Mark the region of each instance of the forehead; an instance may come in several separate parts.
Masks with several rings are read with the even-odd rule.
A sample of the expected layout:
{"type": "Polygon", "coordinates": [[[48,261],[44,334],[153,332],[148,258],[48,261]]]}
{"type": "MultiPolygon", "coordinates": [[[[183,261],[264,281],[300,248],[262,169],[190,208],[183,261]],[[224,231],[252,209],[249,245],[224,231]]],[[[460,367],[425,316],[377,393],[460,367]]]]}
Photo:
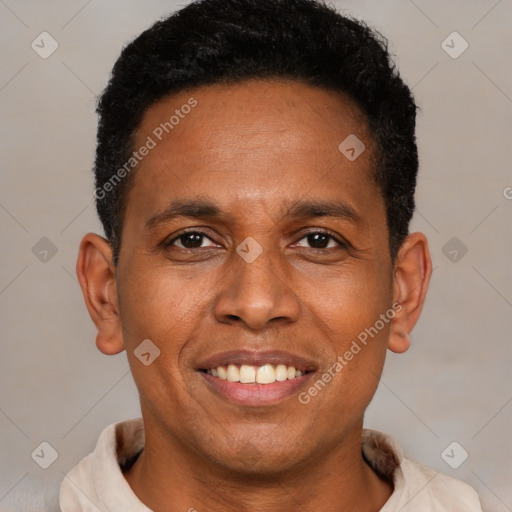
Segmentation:
{"type": "Polygon", "coordinates": [[[176,198],[182,199],[195,195],[214,197],[227,204],[247,205],[253,202],[292,202],[311,193],[322,195],[325,200],[339,198],[340,192],[356,201],[374,200],[376,193],[372,177],[372,143],[363,114],[353,102],[341,94],[295,82],[252,80],[238,84],[201,87],[163,98],[147,110],[135,135],[135,150],[148,144],[153,146],[137,166],[131,188],[137,197],[147,199],[139,207],[140,213],[147,216],[176,198]],[[360,141],[365,149],[356,160],[349,159],[340,149],[345,140],[360,141]]]}
{"type": "Polygon", "coordinates": [[[223,138],[223,147],[232,142],[232,150],[238,150],[242,141],[245,148],[252,151],[275,149],[284,142],[282,138],[269,146],[268,134],[287,133],[290,150],[294,148],[292,143],[297,142],[295,149],[304,151],[313,149],[317,151],[328,150],[329,135],[337,150],[341,135],[357,132],[364,137],[368,136],[364,115],[353,101],[342,93],[327,90],[288,80],[248,80],[244,82],[227,85],[221,84],[201,87],[165,97],[148,108],[136,133],[136,145],[142,144],[147,136],[152,136],[161,147],[168,141],[182,144],[200,138],[204,145],[202,149],[210,151],[218,147],[219,137],[223,138]],[[315,146],[319,139],[325,144],[321,147],[315,146]],[[208,142],[214,143],[208,147],[208,142]]]}

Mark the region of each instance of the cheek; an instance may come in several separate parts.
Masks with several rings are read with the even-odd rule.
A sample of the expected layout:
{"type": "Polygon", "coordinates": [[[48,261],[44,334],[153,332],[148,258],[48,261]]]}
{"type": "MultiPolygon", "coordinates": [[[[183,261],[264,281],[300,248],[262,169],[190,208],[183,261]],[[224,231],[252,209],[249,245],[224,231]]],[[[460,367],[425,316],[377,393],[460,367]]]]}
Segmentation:
{"type": "Polygon", "coordinates": [[[306,410],[311,411],[314,418],[324,418],[323,422],[328,429],[333,429],[333,418],[338,418],[340,432],[349,425],[353,425],[362,418],[378,386],[384,363],[386,353],[387,327],[363,343],[357,336],[345,335],[332,339],[333,354],[329,359],[329,363],[318,372],[308,389],[298,397],[301,404],[307,404],[306,410]]]}
{"type": "MultiPolygon", "coordinates": [[[[392,315],[391,304],[392,297],[391,280],[386,270],[382,271],[372,268],[362,272],[354,268],[339,272],[337,280],[326,280],[320,292],[311,293],[308,300],[310,309],[315,318],[313,322],[322,329],[322,333],[329,345],[327,366],[321,371],[316,380],[329,380],[325,387],[330,389],[325,406],[346,415],[362,413],[371,399],[378,385],[386,354],[387,343],[392,315]]],[[[313,393],[323,394],[324,385],[318,382],[313,393]]]]}
{"type": "Polygon", "coordinates": [[[179,333],[187,329],[196,309],[201,307],[205,295],[202,287],[196,282],[187,282],[180,278],[179,271],[161,266],[150,266],[145,262],[138,267],[141,271],[131,270],[124,273],[121,277],[122,286],[119,291],[122,298],[120,302],[120,311],[123,328],[127,337],[126,341],[129,345],[140,339],[150,338],[162,342],[169,339],[171,333],[175,334],[171,337],[179,341],[179,333]]]}
{"type": "Polygon", "coordinates": [[[150,265],[147,260],[138,265],[133,264],[125,269],[119,269],[119,282],[123,284],[118,290],[122,299],[119,303],[124,342],[131,369],[140,394],[148,399],[148,395],[155,397],[161,393],[164,400],[176,401],[179,394],[175,390],[187,387],[179,366],[187,347],[186,343],[194,334],[199,319],[203,317],[203,312],[210,300],[205,292],[209,285],[202,280],[194,280],[184,279],[177,268],[170,269],[167,265],[150,265]],[[149,348],[159,355],[147,367],[137,354],[147,353],[140,350],[141,343],[149,344],[146,340],[150,340],[149,348]]]}
{"type": "Polygon", "coordinates": [[[181,409],[185,407],[183,397],[187,396],[186,388],[187,384],[180,370],[179,364],[184,345],[193,329],[194,308],[200,307],[201,295],[195,286],[188,287],[176,279],[176,271],[171,272],[164,267],[152,267],[146,262],[140,265],[141,272],[134,271],[135,266],[121,275],[122,286],[119,291],[123,299],[120,303],[120,312],[126,351],[132,374],[142,402],[154,414],[167,408],[181,409]]]}
{"type": "MultiPolygon", "coordinates": [[[[378,321],[381,315],[386,313],[391,306],[392,295],[391,274],[388,269],[375,267],[370,264],[356,262],[336,271],[336,275],[329,279],[324,279],[321,286],[311,283],[307,292],[308,300],[308,308],[317,319],[318,325],[325,325],[325,334],[331,338],[338,354],[344,352],[346,346],[378,321]]],[[[387,331],[383,327],[379,324],[379,331],[387,331]]]]}

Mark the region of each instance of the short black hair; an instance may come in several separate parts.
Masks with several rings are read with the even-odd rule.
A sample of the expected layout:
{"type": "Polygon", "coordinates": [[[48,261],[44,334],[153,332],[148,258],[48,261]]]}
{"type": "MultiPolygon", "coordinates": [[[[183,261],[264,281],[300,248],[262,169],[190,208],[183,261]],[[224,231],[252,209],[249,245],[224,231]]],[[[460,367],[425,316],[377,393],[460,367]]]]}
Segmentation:
{"type": "Polygon", "coordinates": [[[133,173],[114,182],[113,178],[132,156],[134,149],[134,135],[147,109],[165,96],[192,88],[222,83],[238,83],[251,79],[289,79],[343,94],[355,102],[364,115],[374,143],[374,179],[385,200],[390,237],[389,246],[393,259],[407,234],[415,205],[414,200],[418,163],[415,129],[417,108],[410,90],[401,78],[388,50],[387,39],[363,22],[341,14],[321,0],[197,0],[170,16],[155,23],[124,48],[115,64],[108,84],[98,102],[99,119],[95,165],[96,201],[97,211],[113,251],[114,263],[118,261],[126,199],[133,173]]]}

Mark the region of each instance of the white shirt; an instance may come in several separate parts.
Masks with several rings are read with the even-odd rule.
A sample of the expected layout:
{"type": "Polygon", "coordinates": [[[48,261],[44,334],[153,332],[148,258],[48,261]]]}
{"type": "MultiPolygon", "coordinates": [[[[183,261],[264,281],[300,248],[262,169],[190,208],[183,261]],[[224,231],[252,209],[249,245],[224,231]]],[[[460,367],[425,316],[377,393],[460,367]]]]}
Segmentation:
{"type": "MultiPolygon", "coordinates": [[[[60,506],[62,512],[152,512],[137,497],[122,474],[121,466],[135,457],[144,447],[144,427],[140,418],[109,425],[101,434],[95,449],[67,474],[60,487],[60,506]]],[[[469,485],[405,458],[400,447],[389,435],[364,428],[362,448],[365,458],[375,471],[393,480],[395,490],[380,512],[482,512],[478,495],[469,485]]]]}

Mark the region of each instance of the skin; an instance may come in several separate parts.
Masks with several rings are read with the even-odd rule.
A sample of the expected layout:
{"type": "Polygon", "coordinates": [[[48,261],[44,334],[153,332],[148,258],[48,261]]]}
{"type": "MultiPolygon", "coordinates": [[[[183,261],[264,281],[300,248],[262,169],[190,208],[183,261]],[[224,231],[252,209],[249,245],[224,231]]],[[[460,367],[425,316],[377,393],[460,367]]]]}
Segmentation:
{"type": "Polygon", "coordinates": [[[167,97],[148,109],[136,133],[135,148],[141,147],[154,129],[193,96],[199,103],[138,166],[127,199],[119,261],[116,269],[108,241],[93,233],[83,237],[76,269],[90,315],[98,328],[97,347],[106,354],[126,352],[139,393],[146,434],[145,450],[125,477],[140,500],[153,510],[266,511],[324,510],[379,511],[392,493],[392,483],[380,479],[361,457],[361,438],[364,412],[377,388],[387,349],[400,353],[409,348],[409,334],[420,316],[431,273],[431,261],[425,235],[410,233],[393,262],[391,258],[384,200],[372,179],[372,141],[360,110],[344,96],[295,82],[255,80],[240,84],[203,87],[167,97]],[[195,367],[200,358],[233,349],[285,350],[313,360],[321,377],[365,330],[397,302],[401,311],[305,406],[295,396],[266,407],[242,407],[210,391],[195,367]],[[212,201],[224,212],[220,218],[175,218],[146,230],[145,223],[176,199],[191,200],[199,198],[212,201]],[[355,210],[359,220],[332,217],[292,218],[286,214],[298,200],[341,201],[355,210]],[[353,163],[340,153],[337,146],[351,133],[364,142],[366,149],[353,163]],[[133,354],[137,346],[148,337],[161,349],[160,357],[146,367],[133,354]],[[250,235],[264,250],[251,264],[240,257],[235,248],[250,235]],[[188,227],[207,233],[194,247],[186,236],[164,249],[161,242],[174,240],[188,227]],[[308,235],[321,229],[347,244],[343,247],[329,237],[315,247],[308,235]]]}

